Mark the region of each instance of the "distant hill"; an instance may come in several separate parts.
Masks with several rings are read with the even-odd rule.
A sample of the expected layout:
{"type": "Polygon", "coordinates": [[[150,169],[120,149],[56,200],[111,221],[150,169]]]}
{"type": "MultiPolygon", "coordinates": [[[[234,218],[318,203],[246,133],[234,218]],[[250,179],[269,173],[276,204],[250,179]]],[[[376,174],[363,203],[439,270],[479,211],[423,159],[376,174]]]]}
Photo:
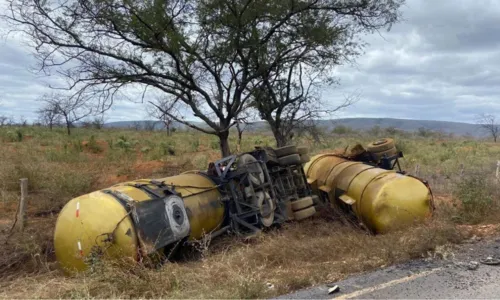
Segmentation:
{"type": "Polygon", "coordinates": [[[358,130],[367,130],[376,126],[380,126],[380,128],[388,128],[393,127],[402,130],[411,132],[418,131],[420,127],[425,129],[449,134],[450,133],[461,136],[469,135],[478,137],[485,135],[480,129],[479,125],[467,123],[442,121],[428,120],[414,120],[404,119],[382,118],[346,118],[344,119],[340,119],[325,121],[321,121],[321,123],[326,122],[329,128],[333,128],[338,125],[343,125],[358,130]]]}
{"type": "MultiPolygon", "coordinates": [[[[340,125],[348,127],[357,130],[368,130],[376,126],[383,128],[394,128],[410,132],[414,132],[422,128],[433,131],[462,136],[468,135],[476,137],[484,136],[478,125],[469,123],[453,122],[429,120],[415,120],[387,118],[342,118],[344,119],[324,120],[318,121],[319,126],[330,130],[340,125]]],[[[111,128],[134,128],[138,126],[143,129],[148,124],[154,124],[156,130],[160,130],[164,128],[162,123],[158,121],[139,120],[137,121],[123,121],[106,123],[104,127],[111,128]]],[[[267,123],[259,121],[249,127],[249,130],[265,130],[267,127],[267,123]]],[[[179,129],[184,129],[187,127],[183,124],[177,123],[173,126],[179,129]]],[[[204,127],[204,123],[195,122],[195,124],[204,127]]]]}

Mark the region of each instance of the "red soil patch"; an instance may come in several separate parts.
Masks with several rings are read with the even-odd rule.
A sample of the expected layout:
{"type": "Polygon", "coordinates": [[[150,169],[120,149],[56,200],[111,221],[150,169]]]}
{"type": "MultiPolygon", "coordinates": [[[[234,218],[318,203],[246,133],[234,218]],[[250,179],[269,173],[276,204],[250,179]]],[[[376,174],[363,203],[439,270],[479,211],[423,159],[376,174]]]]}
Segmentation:
{"type": "Polygon", "coordinates": [[[129,181],[129,176],[125,175],[105,175],[100,181],[100,183],[104,186],[112,186],[112,185],[124,182],[129,181]]]}
{"type": "Polygon", "coordinates": [[[156,161],[149,161],[143,162],[139,161],[135,163],[134,168],[134,174],[143,175],[150,175],[154,173],[162,170],[166,167],[166,162],[154,160],[156,161]]]}
{"type": "MultiPolygon", "coordinates": [[[[101,150],[106,150],[110,147],[107,146],[109,146],[107,142],[103,140],[97,140],[95,141],[96,145],[97,145],[103,149],[101,150]]],[[[89,141],[82,141],[81,145],[86,149],[89,147],[89,141]]]]}

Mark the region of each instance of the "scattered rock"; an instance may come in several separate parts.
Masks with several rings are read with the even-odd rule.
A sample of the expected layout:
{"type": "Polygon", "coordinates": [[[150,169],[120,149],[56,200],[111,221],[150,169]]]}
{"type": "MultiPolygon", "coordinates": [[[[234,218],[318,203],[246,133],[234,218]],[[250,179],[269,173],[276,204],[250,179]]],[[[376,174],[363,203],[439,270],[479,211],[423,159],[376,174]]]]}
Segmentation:
{"type": "Polygon", "coordinates": [[[479,263],[476,261],[471,261],[467,263],[465,262],[455,262],[455,264],[457,267],[469,270],[477,270],[479,266],[479,263]]]}
{"type": "Polygon", "coordinates": [[[275,286],[273,284],[269,283],[266,284],[269,289],[274,289],[275,286]]]}
{"type": "Polygon", "coordinates": [[[477,270],[479,266],[479,263],[475,261],[470,261],[466,266],[468,270],[477,270]]]}

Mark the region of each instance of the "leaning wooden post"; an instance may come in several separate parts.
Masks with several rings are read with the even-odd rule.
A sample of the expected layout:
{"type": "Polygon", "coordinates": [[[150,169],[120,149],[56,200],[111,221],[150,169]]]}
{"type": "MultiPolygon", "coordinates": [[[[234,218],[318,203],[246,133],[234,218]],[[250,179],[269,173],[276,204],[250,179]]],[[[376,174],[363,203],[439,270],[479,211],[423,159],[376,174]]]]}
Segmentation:
{"type": "Polygon", "coordinates": [[[500,180],[500,161],[497,161],[496,175],[496,179],[498,183],[500,180]]]}
{"type": "Polygon", "coordinates": [[[29,179],[25,178],[20,179],[21,196],[19,206],[18,217],[17,215],[18,223],[18,228],[21,232],[22,231],[24,230],[25,220],[25,212],[27,204],[28,188],[28,180],[29,179]]]}

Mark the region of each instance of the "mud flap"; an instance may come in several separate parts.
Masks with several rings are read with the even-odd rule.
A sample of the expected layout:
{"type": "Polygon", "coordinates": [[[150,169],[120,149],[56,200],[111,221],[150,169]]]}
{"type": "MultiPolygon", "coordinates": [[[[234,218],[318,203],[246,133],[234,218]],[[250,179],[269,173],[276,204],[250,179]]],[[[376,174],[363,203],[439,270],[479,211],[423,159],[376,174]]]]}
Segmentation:
{"type": "Polygon", "coordinates": [[[132,210],[132,215],[136,228],[143,255],[149,255],[164,247],[179,241],[186,237],[190,234],[190,224],[182,198],[176,195],[169,195],[171,196],[144,201],[134,203],[132,210]]]}

